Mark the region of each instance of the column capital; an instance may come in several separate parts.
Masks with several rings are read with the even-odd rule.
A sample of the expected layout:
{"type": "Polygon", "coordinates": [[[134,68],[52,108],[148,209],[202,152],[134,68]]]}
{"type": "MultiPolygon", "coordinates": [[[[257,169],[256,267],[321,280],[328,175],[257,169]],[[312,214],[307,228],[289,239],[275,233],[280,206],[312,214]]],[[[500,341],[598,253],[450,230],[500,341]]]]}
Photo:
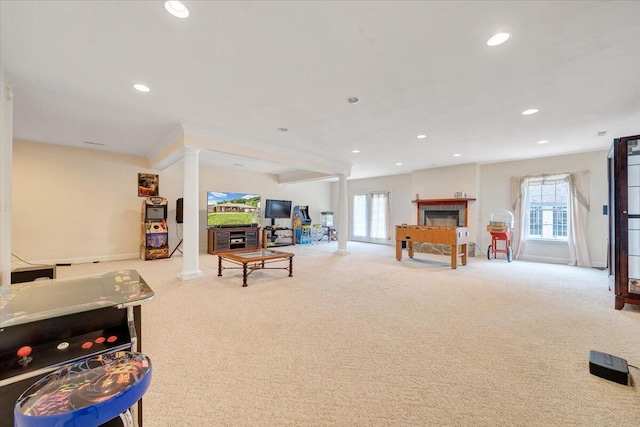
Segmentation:
{"type": "Polygon", "coordinates": [[[201,150],[197,148],[188,146],[185,146],[181,148],[185,156],[188,155],[192,156],[197,155],[198,155],[201,150]]]}

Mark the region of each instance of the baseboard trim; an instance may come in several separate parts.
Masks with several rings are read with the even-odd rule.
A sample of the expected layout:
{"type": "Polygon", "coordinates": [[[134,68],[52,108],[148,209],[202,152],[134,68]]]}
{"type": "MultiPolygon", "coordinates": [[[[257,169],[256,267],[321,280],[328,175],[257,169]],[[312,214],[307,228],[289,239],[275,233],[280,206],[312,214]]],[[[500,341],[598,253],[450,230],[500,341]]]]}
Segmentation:
{"type": "MultiPolygon", "coordinates": [[[[568,259],[555,258],[551,257],[533,256],[528,255],[522,258],[523,261],[538,262],[543,263],[560,264],[569,265],[570,260],[568,259]]],[[[600,262],[596,262],[592,260],[592,268],[606,269],[606,263],[600,262]]]]}
{"type": "Polygon", "coordinates": [[[177,278],[181,280],[186,281],[196,279],[203,277],[204,277],[204,274],[198,269],[199,270],[184,271],[179,274],[178,274],[177,278]]]}
{"type": "Polygon", "coordinates": [[[537,256],[533,256],[527,255],[522,258],[522,260],[527,261],[543,263],[560,264],[568,265],[570,261],[569,259],[565,259],[550,257],[537,256]]]}
{"type": "Polygon", "coordinates": [[[106,255],[91,257],[83,257],[60,259],[55,259],[39,260],[31,262],[37,264],[50,264],[54,265],[59,264],[78,264],[91,263],[111,261],[117,261],[131,259],[138,259],[141,254],[137,253],[123,254],[106,255]]]}

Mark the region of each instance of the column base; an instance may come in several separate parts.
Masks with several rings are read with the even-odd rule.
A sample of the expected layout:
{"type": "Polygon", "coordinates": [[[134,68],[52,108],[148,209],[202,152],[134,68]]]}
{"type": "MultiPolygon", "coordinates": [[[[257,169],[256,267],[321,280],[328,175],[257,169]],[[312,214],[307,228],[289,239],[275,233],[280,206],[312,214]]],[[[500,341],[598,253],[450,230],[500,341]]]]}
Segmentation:
{"type": "Polygon", "coordinates": [[[179,273],[177,277],[181,280],[185,281],[187,280],[191,280],[199,278],[204,277],[204,274],[199,270],[195,270],[193,271],[184,271],[180,273],[179,273]]]}
{"type": "Polygon", "coordinates": [[[336,250],[335,253],[341,255],[347,255],[351,253],[349,251],[345,249],[344,250],[342,249],[338,249],[340,250],[336,250]]]}

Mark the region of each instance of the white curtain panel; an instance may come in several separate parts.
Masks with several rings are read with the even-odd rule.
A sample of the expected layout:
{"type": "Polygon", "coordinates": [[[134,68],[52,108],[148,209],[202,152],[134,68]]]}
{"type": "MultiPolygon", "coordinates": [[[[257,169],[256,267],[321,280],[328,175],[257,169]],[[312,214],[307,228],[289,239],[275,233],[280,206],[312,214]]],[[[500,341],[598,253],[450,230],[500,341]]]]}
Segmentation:
{"type": "Polygon", "coordinates": [[[389,198],[388,193],[371,193],[371,222],[370,226],[371,230],[371,239],[389,240],[391,235],[390,228],[389,214],[390,210],[389,198]]]}
{"type": "Polygon", "coordinates": [[[524,253],[525,241],[525,221],[526,209],[524,208],[525,192],[526,183],[524,177],[511,177],[511,193],[512,209],[514,216],[514,231],[512,234],[511,243],[513,254],[513,259],[521,259],[524,253]]]}
{"type": "Polygon", "coordinates": [[[570,216],[568,237],[570,261],[569,265],[588,267],[592,267],[587,241],[587,226],[588,214],[590,210],[589,199],[589,171],[573,173],[568,175],[568,180],[570,196],[569,203],[569,216],[570,216]]]}

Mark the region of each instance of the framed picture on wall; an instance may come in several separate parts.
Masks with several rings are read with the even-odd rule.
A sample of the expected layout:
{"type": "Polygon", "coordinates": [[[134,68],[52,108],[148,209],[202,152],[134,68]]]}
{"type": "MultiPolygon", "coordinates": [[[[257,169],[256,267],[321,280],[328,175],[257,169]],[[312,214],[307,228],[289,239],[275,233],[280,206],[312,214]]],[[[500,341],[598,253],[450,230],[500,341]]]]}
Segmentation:
{"type": "Polygon", "coordinates": [[[159,175],[156,174],[138,173],[138,197],[144,197],[159,196],[159,175]]]}

